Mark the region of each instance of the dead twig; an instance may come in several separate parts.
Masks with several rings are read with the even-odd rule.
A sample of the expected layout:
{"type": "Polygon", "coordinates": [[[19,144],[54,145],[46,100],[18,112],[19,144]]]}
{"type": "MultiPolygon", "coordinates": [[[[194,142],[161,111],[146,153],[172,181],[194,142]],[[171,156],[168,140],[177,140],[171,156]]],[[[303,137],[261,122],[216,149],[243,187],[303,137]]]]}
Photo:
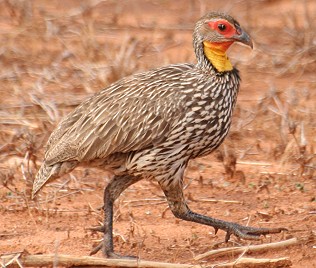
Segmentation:
{"type": "Polygon", "coordinates": [[[3,259],[1,256],[1,267],[6,267],[10,265],[10,266],[12,265],[17,266],[21,268],[23,268],[23,267],[19,259],[19,257],[20,257],[22,253],[21,252],[17,252],[19,253],[11,254],[6,256],[6,260],[3,264],[3,259]]]}
{"type": "Polygon", "coordinates": [[[234,253],[238,254],[241,253],[245,250],[250,253],[251,252],[260,252],[273,249],[285,247],[299,243],[297,238],[293,238],[288,240],[277,242],[269,243],[258,245],[252,245],[240,247],[235,247],[223,248],[209,251],[202,254],[200,254],[194,257],[194,260],[200,260],[208,257],[215,256],[232,255],[230,254],[234,253]]]}
{"type": "MultiPolygon", "coordinates": [[[[52,266],[54,262],[58,266],[69,267],[88,266],[111,267],[138,267],[161,268],[200,268],[200,265],[180,264],[166,263],[160,262],[146,261],[137,259],[133,260],[123,259],[110,259],[100,258],[88,256],[78,256],[53,254],[43,255],[22,255],[19,259],[19,263],[26,267],[52,266]]],[[[5,266],[10,262],[11,267],[16,266],[13,260],[17,262],[17,257],[14,255],[8,255],[0,257],[5,266]]]]}
{"type": "Polygon", "coordinates": [[[243,202],[242,201],[230,200],[214,199],[202,198],[197,200],[199,201],[197,202],[206,202],[219,203],[223,203],[238,204],[243,204],[243,202]]]}
{"type": "Polygon", "coordinates": [[[237,161],[237,164],[242,165],[262,166],[273,166],[273,164],[268,162],[248,161],[237,161]]]}
{"type": "MultiPolygon", "coordinates": [[[[17,254],[14,254],[2,256],[1,259],[5,267],[9,266],[12,267],[27,267],[50,266],[54,263],[59,266],[76,267],[82,266],[101,267],[137,267],[160,268],[201,268],[201,265],[179,264],[168,263],[138,260],[116,259],[108,259],[85,256],[57,255],[53,254],[45,255],[29,255],[21,256],[21,252],[17,254]]],[[[230,263],[216,264],[216,267],[233,267],[237,268],[254,267],[268,267],[272,268],[277,267],[290,267],[292,264],[289,258],[287,257],[272,259],[266,259],[246,258],[242,257],[235,261],[230,263]]]]}
{"type": "Polygon", "coordinates": [[[264,268],[268,267],[270,268],[285,267],[289,267],[293,264],[292,263],[288,257],[284,257],[280,258],[272,259],[267,259],[247,258],[239,258],[236,262],[232,262],[223,264],[219,264],[214,267],[218,268],[229,267],[240,268],[244,268],[248,267],[248,268],[252,267],[259,268],[264,268]]]}

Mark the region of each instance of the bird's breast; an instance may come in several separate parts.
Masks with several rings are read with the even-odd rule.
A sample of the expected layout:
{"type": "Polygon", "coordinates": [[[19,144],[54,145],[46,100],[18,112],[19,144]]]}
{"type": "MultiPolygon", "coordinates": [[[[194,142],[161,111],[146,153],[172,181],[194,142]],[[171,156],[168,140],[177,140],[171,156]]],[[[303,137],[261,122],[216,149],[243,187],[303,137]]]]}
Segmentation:
{"type": "Polygon", "coordinates": [[[203,90],[195,90],[191,98],[187,98],[186,107],[187,111],[186,116],[182,123],[181,129],[183,130],[183,134],[181,135],[183,142],[188,144],[188,150],[191,150],[190,154],[193,158],[210,153],[222,143],[228,132],[230,127],[232,114],[236,101],[238,88],[238,84],[230,86],[228,83],[219,83],[215,85],[214,84],[209,88],[203,88],[203,90]]]}

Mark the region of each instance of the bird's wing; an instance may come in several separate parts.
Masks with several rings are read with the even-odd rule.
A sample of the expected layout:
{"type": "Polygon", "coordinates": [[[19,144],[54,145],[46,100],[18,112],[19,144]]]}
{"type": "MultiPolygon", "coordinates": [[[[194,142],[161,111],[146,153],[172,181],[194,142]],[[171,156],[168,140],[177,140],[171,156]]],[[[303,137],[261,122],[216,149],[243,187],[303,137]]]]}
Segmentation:
{"type": "Polygon", "coordinates": [[[129,77],[121,80],[101,91],[80,105],[71,113],[62,120],[57,128],[52,134],[48,142],[45,158],[46,164],[51,165],[60,162],[76,160],[81,161],[87,161],[98,158],[104,158],[113,153],[135,151],[153,146],[166,138],[173,128],[182,118],[184,106],[184,100],[179,97],[180,92],[185,86],[181,84],[185,79],[181,76],[189,74],[194,65],[186,64],[179,64],[157,69],[129,77]]]}

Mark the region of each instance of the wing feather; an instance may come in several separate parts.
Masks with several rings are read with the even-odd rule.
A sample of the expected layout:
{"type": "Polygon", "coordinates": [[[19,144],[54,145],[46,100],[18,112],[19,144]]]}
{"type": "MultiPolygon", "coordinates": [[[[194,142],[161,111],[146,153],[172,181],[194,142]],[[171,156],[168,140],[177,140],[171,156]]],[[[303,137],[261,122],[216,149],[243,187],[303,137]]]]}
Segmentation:
{"type": "Polygon", "coordinates": [[[179,96],[179,90],[183,74],[188,74],[194,66],[189,64],[172,65],[136,75],[123,79],[111,85],[84,102],[62,120],[57,128],[52,134],[48,142],[45,158],[46,164],[51,165],[60,162],[76,160],[81,161],[87,161],[99,158],[104,158],[113,153],[135,151],[152,146],[167,138],[175,124],[180,120],[181,112],[184,106],[183,101],[179,96]]]}

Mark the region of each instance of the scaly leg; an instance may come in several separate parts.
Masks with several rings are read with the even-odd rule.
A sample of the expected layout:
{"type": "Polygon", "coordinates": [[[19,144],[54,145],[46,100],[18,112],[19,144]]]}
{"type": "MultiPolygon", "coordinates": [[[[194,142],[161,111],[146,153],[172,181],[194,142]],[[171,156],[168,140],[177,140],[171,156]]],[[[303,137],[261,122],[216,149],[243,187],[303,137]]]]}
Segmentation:
{"type": "Polygon", "coordinates": [[[216,234],[219,229],[226,231],[225,243],[229,240],[231,235],[233,234],[237,237],[248,240],[259,240],[260,235],[264,235],[268,234],[279,233],[282,231],[287,230],[286,228],[259,228],[244,226],[233,222],[229,222],[213,218],[193,212],[189,208],[186,203],[184,199],[182,187],[181,183],[175,185],[171,184],[172,185],[165,186],[161,183],[160,185],[168,201],[170,209],[177,218],[202,224],[214,227],[216,234]]]}
{"type": "Polygon", "coordinates": [[[101,248],[104,255],[109,258],[124,258],[116,253],[114,253],[113,247],[113,206],[114,202],[124,190],[141,179],[141,176],[136,176],[124,175],[122,176],[115,176],[111,182],[106,186],[104,193],[104,225],[96,228],[91,228],[92,230],[99,231],[104,233],[104,237],[103,241],[90,252],[90,255],[96,254],[101,248]]]}

